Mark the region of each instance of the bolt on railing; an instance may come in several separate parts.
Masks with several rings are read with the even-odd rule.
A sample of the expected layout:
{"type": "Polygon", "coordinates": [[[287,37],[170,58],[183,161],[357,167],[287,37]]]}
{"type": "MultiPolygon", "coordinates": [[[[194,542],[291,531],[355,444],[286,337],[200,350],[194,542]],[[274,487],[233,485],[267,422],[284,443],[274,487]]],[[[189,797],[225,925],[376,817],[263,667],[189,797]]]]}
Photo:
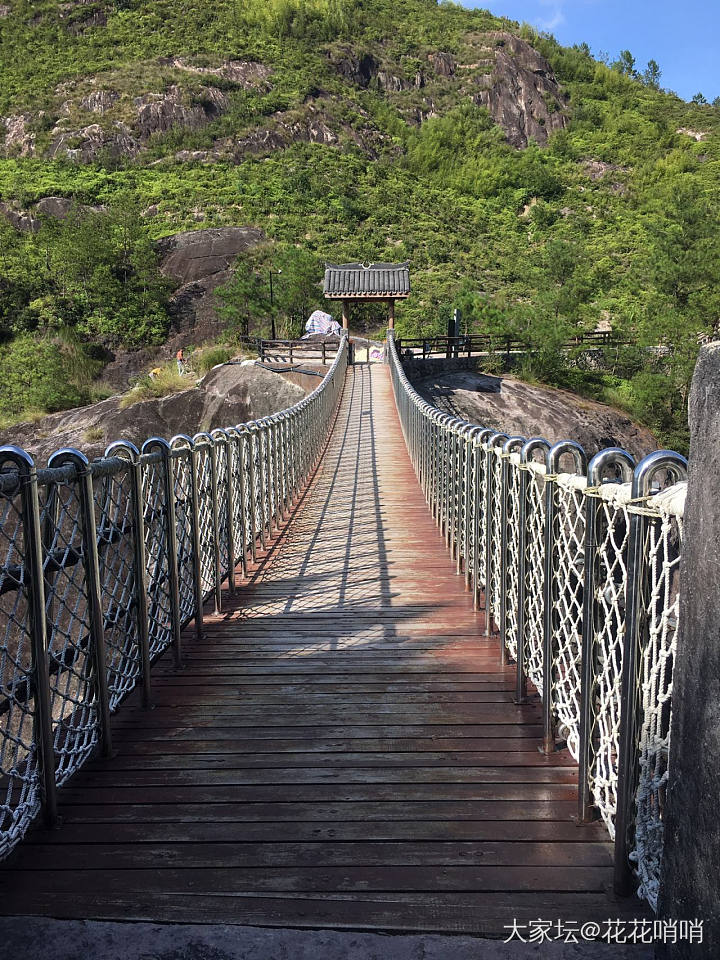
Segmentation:
{"type": "Polygon", "coordinates": [[[580,445],[568,440],[552,445],[542,438],[511,437],[443,413],[422,398],[409,383],[389,330],[388,356],[397,408],[411,459],[432,513],[478,607],[484,604],[487,636],[497,623],[503,662],[515,662],[517,702],[525,701],[530,682],[543,703],[543,750],[565,746],[579,765],[579,821],[602,818],[615,845],[615,888],[626,894],[637,884],[639,894],[656,907],[663,845],[663,809],[667,782],[673,663],[678,623],[678,585],[687,460],[673,451],[656,451],[636,465],[628,452],[615,448],[600,451],[589,463],[580,445]]]}
{"type": "Polygon", "coordinates": [[[140,451],[126,440],[110,443],[104,458],[90,463],[81,452],[64,448],[51,456],[46,470],[38,471],[30,455],[13,445],[0,448],[0,858],[8,854],[41,812],[49,825],[57,820],[57,790],[100,746],[107,755],[112,749],[110,718],[126,695],[141,682],[144,705],[152,704],[150,665],[171,646],[176,666],[181,664],[181,630],[193,619],[198,636],[202,635],[203,604],[212,597],[217,611],[223,606],[222,583],[234,591],[236,566],[246,572],[260,538],[263,547],[301,491],[322,452],[342,394],[348,358],[347,338],[343,338],[332,365],[317,388],[291,408],[252,423],[205,433],[147,440],[140,451]]]}

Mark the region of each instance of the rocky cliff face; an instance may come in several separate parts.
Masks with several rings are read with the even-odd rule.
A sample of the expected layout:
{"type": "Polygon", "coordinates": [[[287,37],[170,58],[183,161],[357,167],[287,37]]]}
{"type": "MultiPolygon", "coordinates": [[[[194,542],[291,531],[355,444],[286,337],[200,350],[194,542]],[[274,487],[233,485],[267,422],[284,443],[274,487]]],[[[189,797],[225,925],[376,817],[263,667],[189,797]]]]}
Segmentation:
{"type": "MultiPolygon", "coordinates": [[[[212,136],[212,147],[195,150],[168,150],[159,158],[185,162],[241,161],[246,155],[269,153],[297,142],[316,142],[331,145],[353,144],[372,157],[388,144],[356,94],[369,89],[383,96],[411,123],[420,123],[467,99],[486,107],[514,147],[523,148],[532,140],[543,145],[552,131],[562,128],[567,121],[567,101],[547,62],[527,42],[511,34],[498,31],[466,36],[461,55],[430,49],[419,67],[417,59],[389,60],[381,40],[371,50],[359,51],[348,43],[328,45],[328,67],[348,85],[341,94],[318,87],[317,92],[300,103],[248,125],[236,120],[236,131],[212,136]],[[352,121],[345,118],[350,108],[352,121]]],[[[247,60],[224,60],[213,65],[180,55],[137,64],[135,77],[119,69],[66,81],[56,87],[50,106],[37,112],[19,111],[0,118],[0,150],[11,157],[41,155],[87,163],[105,159],[136,159],[174,130],[200,130],[225,115],[245,92],[268,93],[272,88],[272,69],[268,64],[247,60]]]]}
{"type": "Polygon", "coordinates": [[[548,62],[526,42],[508,33],[497,33],[487,35],[494,43],[494,64],[487,87],[474,96],[475,102],[487,107],[495,121],[505,130],[508,141],[517,148],[526,147],[531,139],[541,145],[546,143],[551,132],[562,129],[568,121],[566,109],[567,100],[555,78],[548,62]]]}
{"type": "Polygon", "coordinates": [[[334,51],[330,61],[338,73],[357,86],[379,90],[412,122],[419,123],[466,99],[486,107],[497,124],[503,128],[509,143],[523,149],[532,140],[541,145],[546,143],[551,132],[563,128],[568,121],[568,102],[547,61],[527,42],[509,33],[496,31],[466,37],[462,59],[446,51],[430,51],[422,68],[403,69],[403,63],[384,62],[381,51],[359,55],[347,44],[334,51]]]}

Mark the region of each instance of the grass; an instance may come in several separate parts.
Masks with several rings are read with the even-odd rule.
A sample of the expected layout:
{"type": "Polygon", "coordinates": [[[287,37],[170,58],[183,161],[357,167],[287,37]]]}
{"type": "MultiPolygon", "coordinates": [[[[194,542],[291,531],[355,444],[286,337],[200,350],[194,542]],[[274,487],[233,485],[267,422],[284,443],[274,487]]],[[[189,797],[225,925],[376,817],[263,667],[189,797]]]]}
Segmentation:
{"type": "Polygon", "coordinates": [[[189,361],[196,375],[203,376],[209,372],[215,366],[226,363],[234,357],[235,353],[230,347],[219,345],[212,345],[199,348],[193,350],[190,356],[189,361]]]}
{"type": "Polygon", "coordinates": [[[174,364],[169,364],[158,369],[156,376],[152,377],[148,375],[140,378],[133,388],[122,397],[119,404],[121,409],[125,409],[143,401],[162,398],[194,387],[193,381],[179,375],[174,364]]]}
{"type": "Polygon", "coordinates": [[[83,434],[83,439],[88,443],[98,443],[102,441],[105,435],[105,432],[103,428],[99,426],[87,428],[83,434]]]}

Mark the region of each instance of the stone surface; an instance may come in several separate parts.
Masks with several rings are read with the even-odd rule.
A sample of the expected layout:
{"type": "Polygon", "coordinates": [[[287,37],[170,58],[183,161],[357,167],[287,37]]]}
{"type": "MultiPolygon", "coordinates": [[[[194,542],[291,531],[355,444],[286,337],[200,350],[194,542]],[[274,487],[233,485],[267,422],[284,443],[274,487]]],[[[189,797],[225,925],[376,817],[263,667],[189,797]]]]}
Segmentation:
{"type": "Polygon", "coordinates": [[[268,79],[272,72],[270,68],[264,64],[253,61],[231,60],[225,61],[217,67],[199,66],[194,64],[184,57],[175,57],[160,61],[177,69],[196,74],[222,77],[247,89],[258,88],[266,90],[272,89],[268,79]]]}
{"type": "Polygon", "coordinates": [[[620,446],[639,459],[659,446],[649,430],[636,424],[625,414],[611,407],[581,398],[567,391],[527,384],[507,376],[488,376],[468,370],[452,372],[451,364],[458,361],[439,361],[448,365],[451,372],[438,372],[431,376],[413,380],[413,385],[423,397],[439,408],[473,422],[512,435],[544,437],[552,443],[571,438],[582,445],[589,457],[605,447],[620,446]]]}
{"type": "Polygon", "coordinates": [[[29,212],[4,201],[0,201],[0,215],[4,217],[16,230],[23,232],[35,232],[40,226],[39,220],[29,212]]]}
{"type": "Polygon", "coordinates": [[[173,85],[163,94],[149,93],[134,99],[137,110],[137,128],[141,137],[145,139],[156,133],[166,132],[177,125],[191,129],[198,128],[220,114],[226,109],[228,102],[224,94],[215,87],[201,87],[201,103],[187,104],[182,90],[177,85],[173,85]]]}
{"type": "Polygon", "coordinates": [[[668,918],[705,920],[705,948],[687,944],[667,945],[661,955],[674,960],[720,956],[720,829],[718,825],[718,800],[720,793],[720,539],[720,342],[702,348],[694,376],[689,405],[691,439],[688,488],[682,559],[678,648],[673,677],[673,713],[670,755],[670,778],[667,794],[664,866],[660,897],[660,916],[668,918]]]}
{"type": "Polygon", "coordinates": [[[546,143],[551,132],[564,128],[568,121],[564,108],[566,97],[556,80],[549,63],[530,44],[511,34],[500,32],[486,35],[496,43],[494,67],[490,86],[475,95],[475,102],[488,108],[495,122],[503,127],[508,141],[517,148],[525,148],[531,139],[542,146],[546,143]]]}
{"type": "Polygon", "coordinates": [[[111,89],[95,90],[80,100],[80,106],[87,111],[95,113],[103,114],[108,111],[119,98],[117,91],[111,89]]]}
{"type": "Polygon", "coordinates": [[[57,219],[64,219],[68,214],[72,206],[72,201],[67,198],[52,196],[47,196],[38,201],[35,207],[36,212],[43,215],[57,219]]]}
{"type": "Polygon", "coordinates": [[[6,155],[25,157],[34,156],[36,138],[34,133],[29,132],[28,127],[32,118],[30,114],[21,114],[19,115],[11,115],[0,119],[0,134],[2,134],[2,125],[5,129],[3,148],[6,155]]]}
{"type": "MultiPolygon", "coordinates": [[[[84,407],[47,416],[33,423],[21,424],[0,432],[0,443],[18,444],[31,453],[39,467],[44,467],[51,453],[64,446],[75,446],[92,459],[102,455],[109,442],[118,439],[127,439],[140,446],[144,440],[153,435],[169,438],[178,432],[191,433],[231,425],[266,416],[294,404],[319,384],[319,378],[310,374],[274,372],[258,364],[231,363],[222,365],[209,372],[197,386],[189,379],[189,389],[160,399],[143,401],[122,410],[119,396],[84,407]]],[[[303,363],[303,369],[323,371],[322,366],[303,363]]]]}
{"type": "Polygon", "coordinates": [[[22,918],[0,918],[0,936],[8,956],[38,960],[182,960],[536,960],[539,956],[551,960],[652,960],[652,947],[586,942],[577,944],[551,943],[537,944],[483,940],[466,936],[400,935],[346,931],[277,929],[223,925],[157,925],[149,923],[111,923],[22,918]]]}
{"type": "Polygon", "coordinates": [[[161,261],[161,271],[179,285],[170,299],[171,337],[168,347],[172,352],[190,343],[198,343],[217,336],[221,327],[213,294],[216,288],[229,280],[233,263],[237,256],[263,242],[266,238],[262,231],[249,227],[224,227],[182,232],[160,240],[158,244],[161,261]]]}
{"type": "Polygon", "coordinates": [[[457,68],[457,63],[454,57],[449,53],[439,51],[434,53],[429,54],[428,58],[435,72],[440,76],[447,77],[451,77],[455,75],[457,68]]]}
{"type": "Polygon", "coordinates": [[[163,273],[181,284],[185,284],[208,277],[226,270],[240,253],[252,248],[264,240],[265,236],[260,230],[248,227],[222,227],[178,233],[160,240],[158,246],[161,257],[161,269],[163,273]]]}

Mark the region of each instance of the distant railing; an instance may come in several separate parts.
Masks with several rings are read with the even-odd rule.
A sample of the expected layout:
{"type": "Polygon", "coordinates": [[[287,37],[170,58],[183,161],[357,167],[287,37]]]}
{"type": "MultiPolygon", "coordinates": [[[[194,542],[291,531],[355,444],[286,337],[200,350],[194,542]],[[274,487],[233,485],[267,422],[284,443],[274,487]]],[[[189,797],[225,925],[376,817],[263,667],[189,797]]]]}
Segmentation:
{"type": "Polygon", "coordinates": [[[290,364],[297,360],[315,360],[325,364],[328,357],[333,356],[337,349],[337,340],[274,340],[267,340],[263,339],[257,341],[258,354],[261,361],[268,361],[289,360],[290,364]]]}
{"type": "Polygon", "coordinates": [[[673,664],[678,625],[679,568],[686,487],[686,460],[676,452],[656,451],[636,465],[630,454],[616,447],[601,451],[588,463],[583,449],[571,440],[552,445],[542,438],[510,437],[441,412],[419,396],[404,373],[393,337],[388,333],[388,355],[397,406],[411,459],[432,512],[478,606],[483,593],[488,636],[493,619],[499,628],[503,659],[516,662],[517,702],[526,700],[528,680],[542,700],[545,751],[564,743],[579,765],[579,820],[601,817],[615,843],[615,884],[618,892],[628,892],[635,872],[640,894],[656,907],[663,842],[663,812],[667,779],[673,664]]]}
{"type": "Polygon", "coordinates": [[[212,597],[219,611],[223,580],[232,594],[238,564],[244,574],[259,541],[263,546],[297,497],[322,451],[342,392],[348,356],[347,338],[342,339],[329,371],[315,390],[293,407],[261,420],[190,436],[146,440],[141,451],[125,440],[110,444],[103,459],[91,463],[78,450],[62,449],[51,457],[46,470],[37,471],[31,457],[19,447],[0,447],[0,834],[0,858],[17,844],[41,810],[50,824],[57,818],[56,789],[84,764],[99,745],[106,756],[112,752],[110,717],[129,692],[141,682],[145,704],[151,703],[150,664],[171,646],[177,664],[181,658],[181,630],[193,619],[198,637],[203,633],[203,603],[212,597]]]}
{"type": "MultiPolygon", "coordinates": [[[[467,335],[455,337],[438,336],[407,338],[397,338],[395,342],[399,355],[419,355],[424,359],[434,356],[441,356],[448,359],[474,355],[523,353],[534,349],[532,342],[520,338],[486,335],[467,335]]],[[[594,331],[578,334],[564,343],[564,349],[570,350],[578,347],[592,349],[626,345],[629,341],[619,337],[610,331],[594,331]]]]}

